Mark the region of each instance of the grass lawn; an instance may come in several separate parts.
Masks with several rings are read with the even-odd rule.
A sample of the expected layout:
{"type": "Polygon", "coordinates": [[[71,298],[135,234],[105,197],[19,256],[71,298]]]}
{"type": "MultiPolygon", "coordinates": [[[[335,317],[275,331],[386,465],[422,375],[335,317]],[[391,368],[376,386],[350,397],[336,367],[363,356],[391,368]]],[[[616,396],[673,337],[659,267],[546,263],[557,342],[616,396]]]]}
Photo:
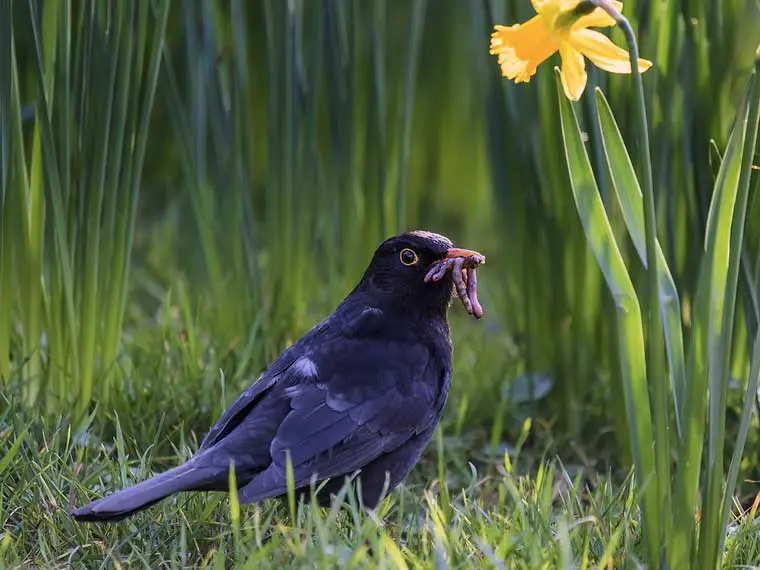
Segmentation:
{"type": "MultiPolygon", "coordinates": [[[[454,386],[439,430],[409,478],[373,513],[362,508],[348,495],[327,509],[284,498],[255,505],[234,505],[227,493],[181,493],[121,522],[109,525],[77,524],[66,513],[72,507],[187,460],[217,416],[225,399],[229,401],[254,373],[231,381],[226,370],[234,370],[233,357],[219,358],[220,348],[209,341],[202,346],[203,360],[191,363],[176,320],[146,319],[134,333],[123,360],[125,375],[110,410],[97,409],[83,425],[69,426],[19,404],[10,392],[0,423],[0,506],[0,560],[3,568],[315,568],[413,568],[635,568],[640,562],[640,516],[627,473],[604,468],[606,438],[600,436],[597,449],[557,441],[551,426],[530,420],[522,406],[504,403],[504,425],[496,428],[485,404],[498,395],[486,387],[499,385],[494,360],[507,338],[486,330],[489,323],[470,323],[457,304],[452,307],[455,350],[454,386]],[[22,445],[14,448],[14,442],[26,430],[22,445]],[[565,452],[565,461],[556,452],[559,444],[565,452]]],[[[753,562],[760,554],[760,535],[750,513],[736,524],[726,546],[725,569],[753,562]]]]}

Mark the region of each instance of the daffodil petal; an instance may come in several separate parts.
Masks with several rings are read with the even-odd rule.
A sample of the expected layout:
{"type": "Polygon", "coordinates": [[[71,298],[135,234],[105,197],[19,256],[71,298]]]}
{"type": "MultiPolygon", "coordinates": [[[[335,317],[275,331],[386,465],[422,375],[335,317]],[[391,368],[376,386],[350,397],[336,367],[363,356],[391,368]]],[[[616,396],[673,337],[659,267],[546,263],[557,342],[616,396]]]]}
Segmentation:
{"type": "Polygon", "coordinates": [[[585,63],[582,54],[572,46],[568,44],[562,44],[559,49],[562,61],[560,75],[563,88],[566,95],[570,100],[575,101],[579,100],[585,88],[587,80],[587,75],[585,69],[585,63]]]}
{"type": "MultiPolygon", "coordinates": [[[[625,74],[631,72],[630,59],[627,51],[617,46],[606,36],[599,32],[591,30],[575,30],[569,35],[568,42],[598,67],[608,72],[625,74]]],[[[643,72],[650,68],[653,62],[639,58],[638,63],[639,72],[643,72]]]]}
{"type": "Polygon", "coordinates": [[[540,14],[547,2],[547,0],[531,0],[531,3],[534,9],[537,14],[540,14]]]}
{"type": "MultiPolygon", "coordinates": [[[[600,8],[596,8],[594,11],[587,15],[580,17],[573,26],[574,29],[578,30],[591,27],[608,27],[613,26],[617,23],[607,12],[600,8]]],[[[614,7],[617,11],[622,13],[623,3],[618,1],[613,0],[612,3],[614,7]]]]}
{"type": "Polygon", "coordinates": [[[580,0],[531,0],[532,5],[537,14],[541,14],[547,11],[557,12],[561,10],[571,9],[575,7],[580,0]]]}
{"type": "Polygon", "coordinates": [[[531,76],[535,74],[537,66],[553,54],[559,47],[551,37],[551,32],[546,26],[542,17],[538,15],[523,24],[518,24],[508,27],[497,25],[491,36],[490,47],[490,54],[498,56],[498,63],[504,76],[519,83],[529,81],[531,76]]]}

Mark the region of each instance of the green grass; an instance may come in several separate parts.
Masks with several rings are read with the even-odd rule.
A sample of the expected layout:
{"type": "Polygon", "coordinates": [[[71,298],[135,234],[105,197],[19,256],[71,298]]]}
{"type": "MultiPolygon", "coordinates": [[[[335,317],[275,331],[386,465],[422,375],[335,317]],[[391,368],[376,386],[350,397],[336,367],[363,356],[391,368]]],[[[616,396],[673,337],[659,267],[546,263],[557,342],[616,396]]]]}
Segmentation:
{"type": "MultiPolygon", "coordinates": [[[[65,514],[71,507],[168,468],[189,457],[221,409],[265,363],[250,363],[250,371],[236,376],[211,338],[201,341],[197,349],[203,356],[198,362],[188,350],[181,313],[175,304],[132,329],[124,357],[131,363],[124,383],[114,390],[112,408],[94,410],[91,417],[71,426],[64,416],[42,417],[23,405],[19,383],[6,393],[0,424],[0,459],[0,497],[0,563],[5,568],[77,568],[304,567],[399,567],[399,555],[410,568],[591,568],[634,567],[646,559],[640,514],[627,471],[603,468],[603,453],[591,446],[579,448],[575,458],[558,459],[551,429],[525,415],[525,408],[512,403],[504,405],[503,434],[494,434],[467,407],[467,401],[477,410],[477,395],[492,400],[503,354],[493,348],[509,342],[504,334],[488,333],[454,307],[455,381],[440,429],[408,480],[374,513],[367,513],[354,504],[337,502],[332,510],[299,504],[294,518],[286,500],[241,507],[238,518],[227,494],[179,494],[124,522],[108,526],[77,524],[65,514]]],[[[726,544],[724,568],[752,562],[760,551],[760,538],[752,512],[730,521],[733,531],[726,544]]]]}
{"type": "MultiPolygon", "coordinates": [[[[611,557],[636,556],[638,517],[622,473],[617,474],[617,483],[581,465],[565,466],[533,449],[520,453],[518,447],[528,438],[549,439],[519,417],[503,426],[512,451],[506,460],[503,446],[491,455],[489,431],[474,429],[462,407],[471,385],[494,384],[494,378],[478,378],[469,363],[493,360],[495,354],[486,343],[470,345],[458,352],[455,388],[442,423],[442,435],[431,444],[411,478],[372,515],[349,503],[328,510],[300,504],[293,519],[286,500],[242,507],[237,520],[227,494],[185,494],[163,502],[127,522],[106,526],[76,524],[66,515],[67,510],[110,489],[136,481],[188,458],[216,416],[224,398],[231,399],[246,379],[223,376],[213,341],[199,348],[205,355],[199,368],[179,336],[180,326],[167,310],[168,322],[146,322],[127,351],[133,367],[121,389],[115,390],[113,410],[97,409],[91,418],[77,425],[68,425],[64,418],[39,419],[17,399],[3,402],[5,412],[0,423],[0,458],[13,450],[11,462],[0,465],[0,542],[4,567],[114,567],[214,567],[218,564],[312,567],[343,567],[349,560],[358,567],[397,567],[398,555],[411,567],[431,567],[443,561],[452,567],[503,565],[522,568],[555,567],[568,555],[577,563],[587,558],[590,569],[611,557]],[[29,430],[19,447],[14,445],[24,430],[29,430]]],[[[506,338],[468,330],[475,327],[461,316],[454,316],[455,341],[462,345],[466,334],[503,343],[506,338]]]]}

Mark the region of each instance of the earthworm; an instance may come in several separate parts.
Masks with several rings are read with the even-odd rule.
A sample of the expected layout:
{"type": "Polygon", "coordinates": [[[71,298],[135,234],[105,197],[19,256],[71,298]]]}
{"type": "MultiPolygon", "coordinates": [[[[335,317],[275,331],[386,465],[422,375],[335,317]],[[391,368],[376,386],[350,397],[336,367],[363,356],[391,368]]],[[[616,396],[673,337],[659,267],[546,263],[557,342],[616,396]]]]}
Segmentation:
{"type": "Polygon", "coordinates": [[[470,302],[473,311],[470,313],[478,319],[482,318],[484,314],[484,311],[477,298],[477,289],[476,268],[471,268],[467,270],[467,297],[470,302]]]}
{"type": "Polygon", "coordinates": [[[424,279],[425,282],[434,281],[439,281],[453,264],[454,260],[453,258],[447,258],[434,263],[426,275],[424,279]]]}
{"type": "Polygon", "coordinates": [[[424,282],[438,281],[444,277],[447,272],[451,269],[454,284],[457,294],[466,311],[478,319],[483,317],[484,311],[477,298],[477,290],[476,267],[485,260],[480,256],[448,258],[435,262],[425,276],[424,282]]]}
{"type": "Polygon", "coordinates": [[[452,271],[453,281],[458,295],[466,310],[470,314],[472,314],[472,305],[467,295],[467,287],[464,281],[465,277],[464,272],[464,258],[454,258],[454,261],[452,271]]]}

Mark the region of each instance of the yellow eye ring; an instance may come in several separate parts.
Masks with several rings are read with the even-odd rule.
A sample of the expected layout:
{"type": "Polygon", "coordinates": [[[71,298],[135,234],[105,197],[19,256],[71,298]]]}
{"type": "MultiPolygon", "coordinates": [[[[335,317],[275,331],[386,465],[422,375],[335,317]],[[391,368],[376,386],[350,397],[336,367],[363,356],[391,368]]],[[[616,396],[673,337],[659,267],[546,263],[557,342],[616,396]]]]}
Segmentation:
{"type": "Polygon", "coordinates": [[[407,266],[411,266],[416,265],[419,261],[418,255],[412,250],[408,248],[404,248],[400,253],[400,260],[403,265],[407,266]]]}

